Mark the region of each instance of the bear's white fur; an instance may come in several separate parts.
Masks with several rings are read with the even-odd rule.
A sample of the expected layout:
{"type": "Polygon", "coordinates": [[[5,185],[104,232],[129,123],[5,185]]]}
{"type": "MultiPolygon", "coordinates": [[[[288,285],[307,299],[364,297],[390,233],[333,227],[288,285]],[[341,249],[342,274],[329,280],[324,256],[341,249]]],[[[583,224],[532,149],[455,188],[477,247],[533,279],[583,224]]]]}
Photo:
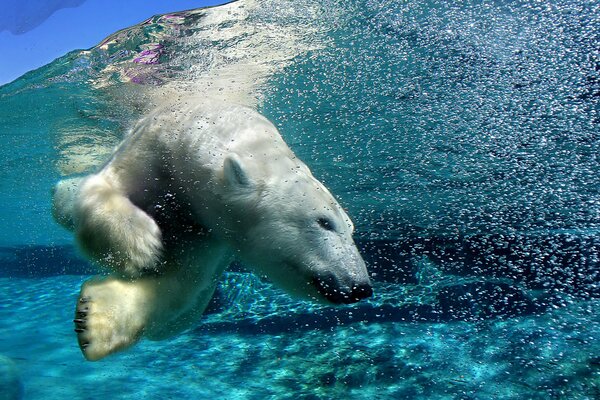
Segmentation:
{"type": "Polygon", "coordinates": [[[218,278],[235,257],[292,294],[330,303],[351,303],[371,295],[370,281],[363,261],[352,239],[353,224],[331,194],[290,150],[272,124],[252,109],[234,105],[214,105],[204,101],[190,100],[156,110],[141,120],[100,171],[87,177],[68,179],[58,183],[54,191],[53,212],[57,221],[74,232],[80,247],[86,255],[111,271],[111,275],[91,279],[83,285],[77,307],[75,321],[80,346],[87,359],[96,360],[131,345],[143,336],[153,339],[165,338],[187,328],[200,317],[212,295],[218,278]]]}

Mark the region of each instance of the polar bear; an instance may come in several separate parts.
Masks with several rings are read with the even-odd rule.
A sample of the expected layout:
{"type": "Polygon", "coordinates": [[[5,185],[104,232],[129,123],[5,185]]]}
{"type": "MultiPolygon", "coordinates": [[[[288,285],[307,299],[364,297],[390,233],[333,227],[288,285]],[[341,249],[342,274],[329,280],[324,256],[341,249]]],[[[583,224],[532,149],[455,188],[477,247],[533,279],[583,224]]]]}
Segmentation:
{"type": "Polygon", "coordinates": [[[245,106],[209,104],[206,100],[194,100],[160,108],[141,119],[103,168],[88,177],[65,179],[55,186],[53,196],[53,215],[59,223],[73,231],[80,248],[90,258],[110,271],[108,276],[93,278],[83,284],[77,304],[74,322],[81,350],[88,360],[97,360],[134,344],[142,337],[157,340],[169,337],[191,326],[200,317],[212,296],[221,273],[234,259],[238,259],[291,294],[331,304],[353,303],[373,295],[366,267],[352,238],[353,223],[332,195],[286,145],[275,126],[259,113],[245,106]]]}

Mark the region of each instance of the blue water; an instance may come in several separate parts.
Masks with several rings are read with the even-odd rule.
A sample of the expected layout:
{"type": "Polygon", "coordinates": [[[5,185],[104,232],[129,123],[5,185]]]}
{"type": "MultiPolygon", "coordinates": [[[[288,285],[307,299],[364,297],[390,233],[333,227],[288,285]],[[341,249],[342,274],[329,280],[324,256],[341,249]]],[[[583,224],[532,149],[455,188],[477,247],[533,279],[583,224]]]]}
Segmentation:
{"type": "Polygon", "coordinates": [[[245,1],[213,9],[159,17],[115,34],[91,50],[73,52],[0,88],[1,163],[0,194],[4,200],[0,216],[0,355],[12,359],[27,399],[97,398],[382,399],[600,399],[600,229],[600,2],[594,1],[503,2],[382,1],[245,1]],[[62,176],[91,171],[103,162],[134,121],[162,97],[190,90],[239,98],[260,110],[278,126],[287,142],[339,199],[356,223],[356,240],[373,275],[376,295],[369,301],[342,308],[328,308],[293,299],[236,265],[223,279],[209,310],[195,329],[163,342],[144,341],[130,350],[96,363],[85,362],[79,352],[71,321],[80,284],[96,271],[75,250],[71,237],[50,219],[49,188],[62,176]]]}

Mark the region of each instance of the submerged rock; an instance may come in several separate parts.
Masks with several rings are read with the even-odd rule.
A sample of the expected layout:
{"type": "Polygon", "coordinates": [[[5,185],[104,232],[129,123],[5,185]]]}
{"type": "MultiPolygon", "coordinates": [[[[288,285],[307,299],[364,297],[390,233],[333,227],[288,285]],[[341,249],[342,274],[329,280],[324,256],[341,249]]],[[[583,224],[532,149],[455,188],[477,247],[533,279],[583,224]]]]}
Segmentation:
{"type": "Polygon", "coordinates": [[[0,400],[18,400],[23,399],[23,387],[18,369],[14,362],[10,358],[0,355],[0,400]]]}

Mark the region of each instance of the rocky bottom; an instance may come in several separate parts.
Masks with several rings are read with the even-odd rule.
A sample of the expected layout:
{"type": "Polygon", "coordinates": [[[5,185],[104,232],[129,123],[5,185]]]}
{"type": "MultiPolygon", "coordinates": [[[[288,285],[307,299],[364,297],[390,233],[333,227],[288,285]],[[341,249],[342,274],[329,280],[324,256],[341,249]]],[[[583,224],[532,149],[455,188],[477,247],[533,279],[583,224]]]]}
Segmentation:
{"type": "Polygon", "coordinates": [[[196,329],[166,341],[158,342],[143,341],[130,350],[95,363],[85,361],[78,349],[72,322],[78,289],[86,276],[64,276],[35,279],[0,278],[0,318],[4,333],[0,342],[0,354],[10,358],[17,366],[26,399],[204,399],[366,399],[600,399],[600,301],[563,297],[559,305],[511,316],[471,318],[467,322],[456,319],[432,319],[426,285],[412,292],[405,287],[375,287],[380,294],[364,305],[332,309],[293,300],[247,273],[230,273],[220,287],[218,298],[196,329]]]}

